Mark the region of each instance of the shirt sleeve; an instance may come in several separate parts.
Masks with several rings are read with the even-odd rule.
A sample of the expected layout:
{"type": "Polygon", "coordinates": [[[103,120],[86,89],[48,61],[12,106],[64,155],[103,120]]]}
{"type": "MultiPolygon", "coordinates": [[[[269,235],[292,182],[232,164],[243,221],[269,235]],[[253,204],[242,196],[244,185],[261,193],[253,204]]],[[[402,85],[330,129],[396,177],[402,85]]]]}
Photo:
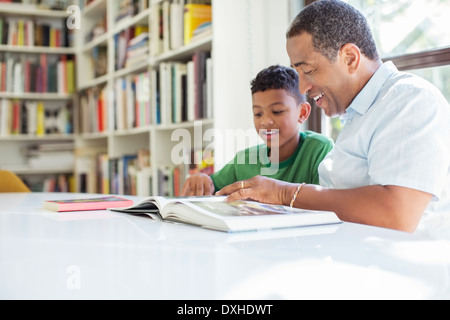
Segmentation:
{"type": "Polygon", "coordinates": [[[236,181],[237,181],[235,169],[235,162],[236,156],[233,160],[228,163],[220,170],[214,173],[210,176],[214,184],[215,190],[216,192],[223,188],[224,187],[236,181]]]}
{"type": "Polygon", "coordinates": [[[369,175],[372,184],[391,185],[401,186],[423,191],[434,195],[435,199],[439,198],[444,186],[450,162],[450,135],[449,124],[445,123],[449,118],[449,107],[445,100],[440,98],[439,94],[433,94],[433,90],[424,90],[409,86],[398,86],[388,94],[384,100],[386,105],[378,120],[381,124],[373,134],[368,152],[369,175]]]}

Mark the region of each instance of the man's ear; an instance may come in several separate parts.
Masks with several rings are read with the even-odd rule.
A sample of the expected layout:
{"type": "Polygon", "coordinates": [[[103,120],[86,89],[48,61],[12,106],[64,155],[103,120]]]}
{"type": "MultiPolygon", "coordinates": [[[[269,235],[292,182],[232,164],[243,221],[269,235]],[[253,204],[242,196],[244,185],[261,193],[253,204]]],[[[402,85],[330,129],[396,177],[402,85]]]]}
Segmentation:
{"type": "Polygon", "coordinates": [[[299,115],[298,122],[302,124],[303,123],[308,119],[311,111],[311,106],[308,102],[304,102],[300,104],[299,109],[299,115]]]}
{"type": "Polygon", "coordinates": [[[346,43],[346,44],[342,46],[339,52],[339,55],[344,63],[350,74],[354,74],[358,69],[361,61],[361,52],[359,48],[359,47],[352,43],[346,43]]]}

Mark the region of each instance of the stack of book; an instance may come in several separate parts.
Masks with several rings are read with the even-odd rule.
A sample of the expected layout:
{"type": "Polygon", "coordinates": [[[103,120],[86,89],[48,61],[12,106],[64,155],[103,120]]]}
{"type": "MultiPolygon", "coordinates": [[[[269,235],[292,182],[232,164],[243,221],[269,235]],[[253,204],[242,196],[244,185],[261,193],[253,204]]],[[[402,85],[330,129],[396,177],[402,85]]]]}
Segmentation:
{"type": "Polygon", "coordinates": [[[25,153],[27,160],[28,166],[33,169],[39,170],[46,169],[53,169],[57,168],[61,170],[73,171],[74,165],[74,142],[61,142],[59,143],[44,143],[35,145],[31,145],[26,148],[25,153]]]}
{"type": "Polygon", "coordinates": [[[134,37],[128,43],[126,51],[126,58],[125,67],[127,67],[140,63],[148,61],[149,51],[149,38],[148,27],[135,27],[134,37]]]}

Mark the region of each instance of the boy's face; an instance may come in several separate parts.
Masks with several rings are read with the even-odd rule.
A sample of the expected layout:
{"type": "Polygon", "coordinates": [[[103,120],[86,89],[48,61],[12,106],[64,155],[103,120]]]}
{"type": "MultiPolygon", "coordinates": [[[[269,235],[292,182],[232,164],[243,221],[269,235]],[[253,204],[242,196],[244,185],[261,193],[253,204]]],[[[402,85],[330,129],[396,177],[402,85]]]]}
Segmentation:
{"type": "Polygon", "coordinates": [[[252,95],[253,107],[253,116],[255,128],[260,136],[265,142],[269,148],[279,147],[279,161],[285,161],[295,151],[298,145],[299,137],[298,124],[306,120],[309,115],[310,110],[310,106],[306,103],[299,106],[294,98],[283,89],[273,89],[260,92],[257,92],[252,95]]]}

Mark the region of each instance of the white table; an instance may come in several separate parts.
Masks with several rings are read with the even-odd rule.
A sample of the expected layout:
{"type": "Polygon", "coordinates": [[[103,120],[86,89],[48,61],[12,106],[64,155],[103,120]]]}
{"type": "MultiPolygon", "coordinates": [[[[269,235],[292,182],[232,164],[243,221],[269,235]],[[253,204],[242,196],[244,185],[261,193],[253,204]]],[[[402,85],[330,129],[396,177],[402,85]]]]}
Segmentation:
{"type": "MultiPolygon", "coordinates": [[[[331,226],[302,228],[233,234],[207,230],[193,226],[153,221],[148,217],[103,211],[56,213],[42,209],[42,201],[47,200],[92,197],[88,194],[29,193],[25,194],[0,194],[0,299],[271,299],[450,299],[450,246],[448,242],[421,239],[409,234],[385,229],[347,223],[331,226]]],[[[127,197],[136,200],[141,198],[127,197]]]]}

